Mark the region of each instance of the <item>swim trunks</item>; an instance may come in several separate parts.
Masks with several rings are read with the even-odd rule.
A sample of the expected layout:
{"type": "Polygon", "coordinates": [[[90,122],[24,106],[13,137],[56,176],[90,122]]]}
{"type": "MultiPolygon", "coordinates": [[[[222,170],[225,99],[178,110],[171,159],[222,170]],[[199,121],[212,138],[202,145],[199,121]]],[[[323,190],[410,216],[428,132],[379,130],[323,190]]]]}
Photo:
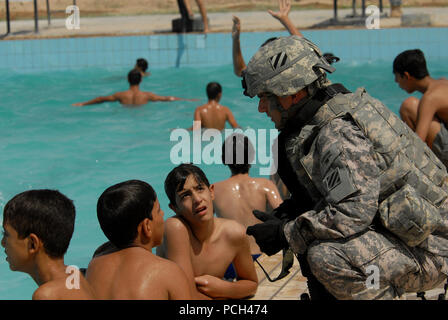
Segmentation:
{"type": "Polygon", "coordinates": [[[448,131],[445,124],[441,121],[441,129],[437,134],[433,142],[432,149],[435,155],[441,160],[444,165],[448,168],[448,131]]]}
{"type": "MultiPolygon", "coordinates": [[[[233,265],[233,263],[231,263],[226,271],[226,272],[223,278],[226,280],[231,281],[232,281],[237,278],[237,275],[233,265]]],[[[253,254],[252,257],[253,261],[254,261],[262,254],[253,254]]]]}

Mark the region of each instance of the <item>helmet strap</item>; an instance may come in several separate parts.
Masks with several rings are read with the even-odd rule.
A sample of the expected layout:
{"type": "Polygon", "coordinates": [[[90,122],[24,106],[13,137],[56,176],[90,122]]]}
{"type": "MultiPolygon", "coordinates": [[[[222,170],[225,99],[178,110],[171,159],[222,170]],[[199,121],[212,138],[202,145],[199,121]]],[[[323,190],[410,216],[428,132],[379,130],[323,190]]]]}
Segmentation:
{"type": "Polygon", "coordinates": [[[325,74],[320,77],[315,81],[306,87],[308,95],[302,99],[297,103],[293,105],[287,110],[283,109],[283,108],[279,103],[279,109],[281,113],[281,123],[278,129],[283,129],[285,126],[288,120],[296,116],[300,111],[308,102],[312,100],[318,91],[323,87],[327,80],[325,74]]]}

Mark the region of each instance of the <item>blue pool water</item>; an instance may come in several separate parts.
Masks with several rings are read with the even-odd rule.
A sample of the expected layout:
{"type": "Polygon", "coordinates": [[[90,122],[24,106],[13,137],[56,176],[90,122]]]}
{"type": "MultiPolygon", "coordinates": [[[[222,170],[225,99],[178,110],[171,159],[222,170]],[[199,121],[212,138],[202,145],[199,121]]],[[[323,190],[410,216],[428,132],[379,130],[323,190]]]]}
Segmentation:
{"type": "MultiPolygon", "coordinates": [[[[96,214],[96,201],[100,194],[110,185],[129,179],[139,179],[149,182],[156,191],[166,218],[172,215],[163,187],[164,178],[174,166],[170,160],[170,150],[177,143],[170,141],[170,129],[191,127],[194,108],[198,105],[206,102],[205,87],[209,81],[219,81],[223,87],[223,97],[221,103],[230,107],[242,128],[272,129],[273,125],[265,115],[257,112],[257,99],[249,99],[241,94],[240,78],[234,77],[231,64],[217,67],[153,69],[151,77],[144,79],[141,88],[158,94],[201,99],[197,102],[152,103],[138,108],[123,108],[117,103],[108,103],[80,108],[72,107],[72,103],[88,100],[99,95],[107,95],[127,88],[126,77],[127,69],[93,68],[78,70],[31,73],[20,73],[8,70],[0,70],[0,161],[1,165],[0,186],[0,209],[2,213],[6,202],[16,194],[29,189],[44,188],[58,189],[74,201],[77,211],[75,231],[65,259],[66,264],[86,267],[94,250],[106,240],[98,224],[96,214]]],[[[350,91],[364,85],[372,96],[378,98],[396,112],[400,103],[407,95],[394,82],[390,66],[383,63],[361,64],[338,62],[336,73],[329,77],[335,82],[343,82],[350,91]]],[[[2,249],[0,255],[0,299],[30,299],[36,285],[27,274],[10,271],[2,249]]],[[[211,183],[229,177],[228,169],[221,165],[207,165],[201,164],[211,183]]],[[[433,77],[448,75],[447,65],[440,62],[429,66],[433,77]]],[[[258,175],[257,164],[252,173],[258,175]]]]}

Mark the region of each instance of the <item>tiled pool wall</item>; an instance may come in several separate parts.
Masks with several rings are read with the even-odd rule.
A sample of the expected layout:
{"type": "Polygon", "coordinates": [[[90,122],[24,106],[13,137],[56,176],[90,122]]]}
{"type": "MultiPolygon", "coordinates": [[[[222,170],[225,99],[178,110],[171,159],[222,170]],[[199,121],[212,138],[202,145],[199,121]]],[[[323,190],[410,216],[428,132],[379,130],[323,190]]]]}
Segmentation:
{"type": "MultiPolygon", "coordinates": [[[[147,58],[151,68],[224,65],[232,63],[232,41],[230,33],[213,33],[208,35],[198,34],[183,34],[132,36],[75,38],[28,40],[0,40],[0,69],[11,69],[19,71],[35,70],[40,71],[92,67],[114,67],[121,68],[131,65],[139,57],[147,58]]],[[[330,51],[345,61],[366,62],[380,60],[391,61],[400,52],[407,49],[419,48],[423,50],[428,60],[448,59],[448,28],[401,28],[372,30],[365,29],[345,30],[303,31],[304,36],[316,43],[324,51],[330,51]]],[[[241,34],[241,42],[244,59],[248,60],[265,40],[271,37],[288,35],[286,32],[255,32],[241,34]]]]}

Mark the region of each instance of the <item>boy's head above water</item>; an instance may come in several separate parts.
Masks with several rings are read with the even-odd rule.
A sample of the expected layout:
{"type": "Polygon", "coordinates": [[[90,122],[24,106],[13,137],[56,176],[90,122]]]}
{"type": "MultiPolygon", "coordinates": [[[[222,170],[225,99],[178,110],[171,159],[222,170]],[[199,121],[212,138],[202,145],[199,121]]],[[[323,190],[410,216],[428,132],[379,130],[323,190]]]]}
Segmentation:
{"type": "Polygon", "coordinates": [[[209,100],[214,100],[218,101],[221,99],[222,93],[222,86],[217,82],[211,82],[207,84],[206,90],[207,96],[209,100]]]}
{"type": "Polygon", "coordinates": [[[148,64],[147,60],[143,58],[140,58],[136,60],[136,68],[140,69],[142,72],[146,72],[148,68],[148,64]]]}
{"type": "Polygon", "coordinates": [[[63,257],[67,250],[74,230],[75,216],[75,208],[72,201],[58,191],[54,190],[30,190],[19,194],[12,198],[6,205],[4,209],[3,220],[4,233],[1,244],[4,247],[11,270],[27,272],[33,263],[33,258],[40,253],[56,259],[63,257]]]}
{"type": "Polygon", "coordinates": [[[222,160],[223,164],[228,166],[231,171],[233,175],[240,174],[248,174],[251,167],[251,163],[253,162],[254,158],[255,151],[252,144],[247,136],[239,133],[235,133],[227,137],[222,146],[222,160]]]}
{"type": "Polygon", "coordinates": [[[163,235],[163,212],[160,208],[155,191],[148,183],[138,180],[129,180],[112,186],[106,189],[98,199],[97,208],[97,215],[101,228],[108,239],[118,248],[123,248],[132,245],[139,234],[139,227],[149,226],[150,231],[151,240],[155,246],[161,243],[163,235]]]}
{"type": "Polygon", "coordinates": [[[142,77],[141,72],[137,69],[132,69],[128,74],[128,81],[131,86],[135,85],[139,85],[141,83],[142,77]]]}

